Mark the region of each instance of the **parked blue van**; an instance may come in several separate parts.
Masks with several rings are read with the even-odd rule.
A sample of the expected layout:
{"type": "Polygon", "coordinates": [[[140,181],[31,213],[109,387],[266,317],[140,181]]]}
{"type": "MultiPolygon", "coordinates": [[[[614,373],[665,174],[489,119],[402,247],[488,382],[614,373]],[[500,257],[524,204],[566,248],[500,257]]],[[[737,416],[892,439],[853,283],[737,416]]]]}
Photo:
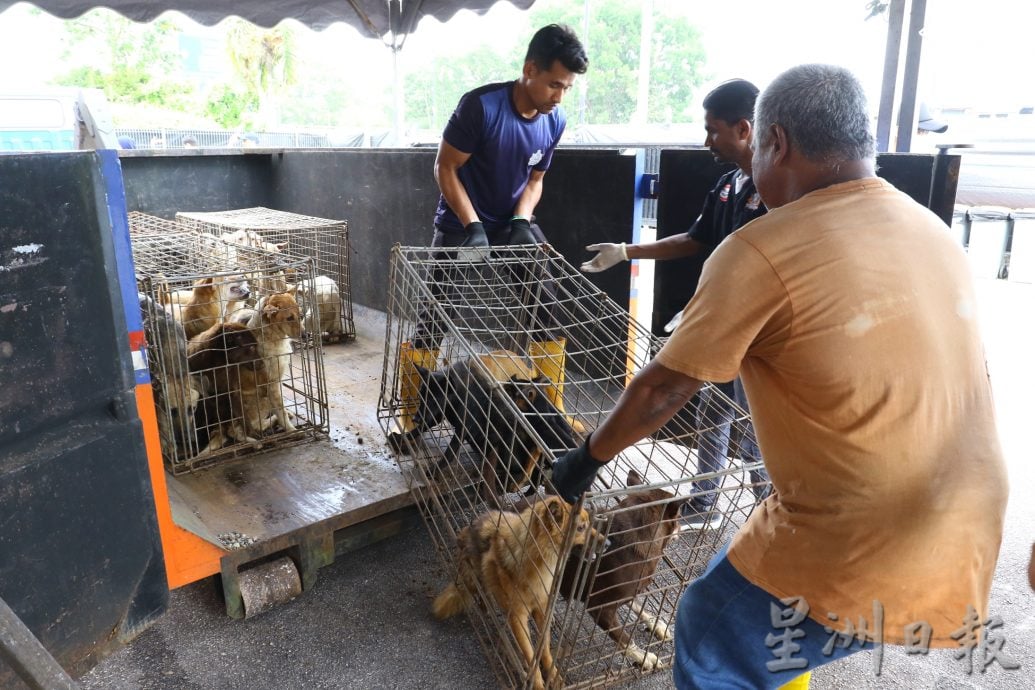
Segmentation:
{"type": "Polygon", "coordinates": [[[75,105],[78,89],[52,89],[29,92],[0,92],[0,152],[11,151],[44,151],[71,150],[75,148],[75,105]]]}

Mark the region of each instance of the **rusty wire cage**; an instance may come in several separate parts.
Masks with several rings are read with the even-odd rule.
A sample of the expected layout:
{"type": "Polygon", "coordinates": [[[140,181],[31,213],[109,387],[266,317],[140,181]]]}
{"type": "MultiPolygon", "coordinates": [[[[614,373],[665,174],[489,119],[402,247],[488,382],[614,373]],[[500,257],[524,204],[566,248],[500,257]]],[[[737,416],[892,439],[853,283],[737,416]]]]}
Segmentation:
{"type": "Polygon", "coordinates": [[[313,282],[299,284],[297,293],[303,312],[305,331],[312,334],[320,333],[322,341],[328,343],[354,339],[356,334],[350,284],[350,264],[347,221],[327,219],[260,207],[212,212],[178,212],[175,219],[182,229],[206,232],[218,236],[231,238],[235,242],[312,258],[315,265],[316,277],[313,282]]]}
{"type": "Polygon", "coordinates": [[[752,443],[753,432],[740,434],[742,443],[716,434],[723,423],[750,430],[749,416],[709,383],[671,423],[605,465],[582,505],[589,510],[591,530],[580,530],[581,517],[547,517],[542,508],[552,490],[545,470],[553,457],[579,444],[611,412],[632,375],[647,363],[660,341],[549,247],[497,247],[490,251],[398,247],[393,248],[379,417],[453,585],[474,597],[465,609],[502,687],[538,687],[540,681],[563,687],[603,687],[670,666],[673,655],[672,637],[677,599],[770,490],[752,443]],[[509,549],[546,563],[525,585],[548,592],[545,615],[550,635],[533,636],[534,654],[530,661],[492,586],[474,574],[484,547],[502,533],[509,549]],[[722,466],[705,467],[700,459],[707,450],[722,466]]]}
{"type": "Polygon", "coordinates": [[[323,438],[330,428],[322,346],[318,339],[308,347],[298,347],[301,317],[291,285],[316,276],[312,260],[224,242],[204,233],[176,231],[174,223],[142,214],[130,214],[131,242],[163,456],[168,469],[176,475],[256,452],[323,438]]]}

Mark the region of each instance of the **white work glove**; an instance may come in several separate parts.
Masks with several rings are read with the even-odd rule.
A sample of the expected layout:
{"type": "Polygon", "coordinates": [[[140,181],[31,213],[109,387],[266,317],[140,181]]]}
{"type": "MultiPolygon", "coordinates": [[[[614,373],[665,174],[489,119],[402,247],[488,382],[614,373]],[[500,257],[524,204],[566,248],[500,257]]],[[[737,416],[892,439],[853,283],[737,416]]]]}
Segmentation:
{"type": "Polygon", "coordinates": [[[678,326],[682,319],[683,313],[680,309],[664,327],[664,333],[672,333],[678,326]]]}
{"type": "Polygon", "coordinates": [[[614,244],[612,243],[602,243],[585,246],[587,251],[596,251],[599,253],[588,261],[584,262],[580,267],[583,272],[592,273],[601,272],[610,268],[622,261],[629,261],[625,243],[614,244]]]}

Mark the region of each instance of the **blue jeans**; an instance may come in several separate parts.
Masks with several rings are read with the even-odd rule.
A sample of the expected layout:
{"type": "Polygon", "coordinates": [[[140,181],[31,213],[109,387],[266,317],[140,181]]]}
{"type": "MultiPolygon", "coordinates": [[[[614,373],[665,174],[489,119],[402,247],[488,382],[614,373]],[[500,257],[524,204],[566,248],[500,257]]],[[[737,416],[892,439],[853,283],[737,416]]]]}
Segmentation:
{"type": "MultiPolygon", "coordinates": [[[[865,649],[872,649],[872,644],[855,641],[849,646],[834,645],[828,656],[824,649],[832,637],[821,624],[809,618],[790,614],[792,607],[744,578],[730,563],[724,547],[713,559],[703,575],[691,584],[680,600],[676,621],[674,677],[675,686],[681,690],[720,690],[777,688],[810,670],[865,649]]],[[[831,627],[840,632],[842,625],[832,622],[831,627]]]]}
{"type": "MultiPolygon", "coordinates": [[[[714,395],[710,387],[700,393],[701,412],[698,421],[699,440],[698,447],[698,473],[718,472],[726,468],[728,464],[731,428],[736,416],[734,408],[714,395]]],[[[761,462],[761,455],[756,440],[753,426],[750,421],[745,421],[738,454],[745,463],[761,462]]],[[[705,479],[693,483],[694,491],[707,492],[694,498],[692,502],[694,508],[704,510],[714,504],[718,481],[714,479],[705,479]]],[[[733,400],[745,411],[749,411],[747,399],[739,377],[732,382],[713,385],[721,392],[733,400]]],[[[762,468],[751,471],[751,479],[757,499],[764,498],[768,493],[768,474],[762,468]]]]}

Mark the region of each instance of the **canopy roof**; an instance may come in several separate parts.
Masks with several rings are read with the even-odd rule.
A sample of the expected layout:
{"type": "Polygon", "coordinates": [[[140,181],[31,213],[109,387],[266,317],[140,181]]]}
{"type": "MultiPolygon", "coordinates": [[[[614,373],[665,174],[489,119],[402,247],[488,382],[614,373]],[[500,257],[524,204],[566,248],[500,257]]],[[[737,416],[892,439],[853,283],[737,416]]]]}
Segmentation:
{"type": "MultiPolygon", "coordinates": [[[[212,25],[229,16],[238,16],[260,26],[269,28],[288,18],[294,19],[314,29],[321,30],[336,22],[348,23],[370,37],[383,37],[390,32],[396,37],[411,33],[421,18],[429,16],[445,22],[463,8],[482,14],[500,0],[31,0],[32,4],[55,16],[67,19],[77,17],[95,7],[107,7],[135,21],[149,22],[167,10],[176,10],[205,25],[212,25]]],[[[528,9],[536,0],[507,0],[521,9],[528,9]]],[[[19,0],[0,0],[1,13],[19,0]]]]}

